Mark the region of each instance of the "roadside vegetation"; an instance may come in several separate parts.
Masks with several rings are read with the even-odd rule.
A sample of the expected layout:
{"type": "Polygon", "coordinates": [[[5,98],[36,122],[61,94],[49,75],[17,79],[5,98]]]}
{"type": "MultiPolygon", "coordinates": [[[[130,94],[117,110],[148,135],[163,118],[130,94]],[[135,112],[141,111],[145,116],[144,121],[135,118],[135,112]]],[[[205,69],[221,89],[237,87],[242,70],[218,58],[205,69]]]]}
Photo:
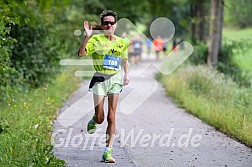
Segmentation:
{"type": "MultiPolygon", "coordinates": [[[[190,40],[194,45],[195,51],[186,64],[171,75],[161,77],[169,95],[173,96],[176,101],[188,111],[196,115],[218,129],[230,135],[251,146],[252,142],[251,129],[252,120],[251,107],[251,79],[252,55],[251,44],[252,29],[248,28],[252,26],[251,15],[251,4],[244,0],[240,0],[238,6],[236,0],[225,1],[225,10],[224,21],[231,29],[224,31],[223,40],[217,67],[213,70],[205,65],[207,57],[208,48],[206,42],[210,21],[210,8],[216,6],[210,3],[215,1],[197,0],[192,1],[184,0],[147,0],[143,1],[127,0],[118,1],[114,0],[107,1],[97,0],[93,1],[89,0],[1,0],[0,5],[0,166],[65,166],[65,162],[56,158],[53,154],[50,139],[54,120],[61,105],[78,86],[82,79],[74,76],[74,70],[84,70],[82,66],[68,67],[59,65],[60,59],[76,59],[76,51],[84,37],[82,21],[86,20],[99,23],[100,19],[98,15],[105,9],[112,9],[118,13],[119,18],[127,18],[134,24],[145,27],[144,34],[149,37],[149,28],[153,20],[160,17],[167,17],[173,22],[176,28],[175,36],[185,40],[190,40]],[[237,31],[233,27],[245,29],[237,31]],[[128,7],[123,10],[122,6],[128,7]]],[[[215,32],[223,28],[212,28],[215,32]]],[[[224,0],[214,2],[220,3],[224,0]]]]}
{"type": "Polygon", "coordinates": [[[198,117],[207,123],[224,133],[235,138],[248,146],[252,146],[252,89],[251,85],[252,73],[251,45],[252,38],[244,40],[244,37],[249,37],[243,35],[243,32],[252,33],[252,29],[247,29],[245,30],[236,30],[231,33],[227,31],[224,34],[225,41],[223,44],[222,57],[220,57],[220,62],[218,68],[213,68],[209,67],[203,63],[197,63],[197,56],[204,56],[204,46],[201,45],[195,46],[195,52],[187,63],[181,67],[172,74],[168,76],[162,76],[161,78],[168,95],[174,97],[174,100],[187,111],[198,117]]]}
{"type": "Polygon", "coordinates": [[[1,107],[0,116],[1,114],[0,127],[0,162],[1,166],[9,167],[10,166],[64,166],[65,162],[54,157],[52,150],[53,146],[51,144],[52,122],[56,119],[57,113],[63,102],[69,95],[73,91],[78,87],[80,81],[72,74],[63,73],[56,76],[54,82],[39,88],[16,92],[14,94],[10,94],[10,98],[6,98],[4,103],[1,107]]]}
{"type": "MultiPolygon", "coordinates": [[[[52,152],[51,135],[53,122],[56,118],[59,109],[62,104],[67,98],[78,86],[82,78],[74,77],[74,69],[65,67],[61,67],[59,63],[60,59],[73,56],[77,56],[68,51],[69,47],[74,47],[72,50],[75,51],[74,42],[68,43],[63,40],[67,37],[56,31],[59,29],[53,17],[57,17],[50,11],[44,12],[39,9],[38,4],[34,1],[7,1],[0,1],[0,166],[6,167],[15,166],[64,166],[65,162],[56,158],[52,152]]],[[[54,11],[63,10],[56,7],[54,11]]]]}

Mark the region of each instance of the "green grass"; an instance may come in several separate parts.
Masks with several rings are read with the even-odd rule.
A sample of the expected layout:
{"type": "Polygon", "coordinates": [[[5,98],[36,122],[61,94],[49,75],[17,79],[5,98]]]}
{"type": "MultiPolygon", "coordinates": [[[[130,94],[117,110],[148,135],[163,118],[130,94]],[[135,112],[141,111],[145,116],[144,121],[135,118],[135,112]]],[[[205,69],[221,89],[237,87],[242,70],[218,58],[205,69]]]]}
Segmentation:
{"type": "Polygon", "coordinates": [[[223,34],[223,41],[243,41],[244,45],[246,46],[244,51],[242,52],[239,51],[239,49],[234,49],[235,53],[234,59],[237,63],[238,65],[244,73],[245,74],[249,76],[251,83],[252,81],[252,28],[245,28],[247,29],[236,30],[224,29],[223,34]]]}
{"type": "Polygon", "coordinates": [[[7,166],[5,167],[14,166],[64,166],[65,162],[54,157],[53,153],[51,152],[52,148],[51,141],[50,141],[52,130],[52,121],[56,118],[57,112],[62,104],[63,100],[67,98],[71,92],[77,88],[79,81],[80,80],[72,75],[72,74],[64,72],[56,78],[52,83],[42,88],[25,91],[12,94],[12,98],[7,99],[0,108],[0,166],[7,166]]]}
{"type": "Polygon", "coordinates": [[[247,51],[246,50],[244,54],[237,55],[236,54],[235,59],[239,65],[243,70],[252,70],[252,45],[250,50],[249,48],[247,51]]]}
{"type": "Polygon", "coordinates": [[[235,30],[225,29],[223,31],[223,38],[226,39],[235,40],[246,39],[250,39],[251,41],[252,37],[252,28],[247,28],[245,29],[239,29],[235,30]]]}
{"type": "Polygon", "coordinates": [[[249,48],[247,51],[246,50],[244,54],[239,54],[235,56],[235,60],[240,68],[241,68],[245,76],[246,75],[248,76],[248,80],[249,80],[251,84],[252,82],[252,46],[250,50],[249,48]]]}
{"type": "Polygon", "coordinates": [[[236,41],[243,40],[247,42],[251,42],[251,46],[247,46],[249,47],[245,50],[245,53],[235,55],[235,59],[241,68],[242,69],[246,71],[248,70],[252,70],[252,28],[246,28],[248,29],[238,30],[224,30],[223,33],[223,39],[225,40],[236,41]]]}
{"type": "MultiPolygon", "coordinates": [[[[223,74],[218,73],[216,70],[203,66],[197,66],[187,65],[182,67],[172,74],[168,76],[163,76],[159,75],[168,95],[173,97],[173,99],[187,111],[198,117],[202,120],[224,133],[233,137],[245,144],[252,147],[252,88],[250,87],[245,88],[239,87],[239,85],[223,74]]],[[[244,44],[250,41],[252,45],[252,28],[248,29],[242,30],[225,30],[223,33],[224,40],[231,41],[238,41],[242,40],[242,42],[238,42],[237,48],[233,49],[234,59],[242,70],[243,71],[251,76],[251,83],[252,81],[252,47],[244,44]],[[241,45],[247,46],[245,52],[241,51],[241,45]]]]}
{"type": "Polygon", "coordinates": [[[162,77],[162,81],[166,89],[168,95],[172,96],[177,102],[189,112],[195,115],[209,124],[213,126],[224,133],[234,137],[247,145],[252,146],[252,103],[251,105],[252,97],[252,89],[248,88],[244,89],[239,88],[232,80],[228,79],[222,74],[219,73],[214,70],[207,67],[201,66],[194,67],[189,65],[183,68],[181,68],[176,72],[171,75],[162,77]]]}

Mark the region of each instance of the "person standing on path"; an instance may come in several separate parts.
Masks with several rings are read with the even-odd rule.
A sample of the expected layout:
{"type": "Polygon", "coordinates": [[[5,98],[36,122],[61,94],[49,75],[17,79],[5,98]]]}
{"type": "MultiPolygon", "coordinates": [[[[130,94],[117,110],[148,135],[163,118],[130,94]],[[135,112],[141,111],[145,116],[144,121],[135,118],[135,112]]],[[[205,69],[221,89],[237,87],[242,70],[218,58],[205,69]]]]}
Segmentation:
{"type": "Polygon", "coordinates": [[[149,57],[151,52],[152,46],[152,41],[150,37],[146,38],[146,46],[147,50],[147,54],[149,57]]]}
{"type": "Polygon", "coordinates": [[[154,39],[153,43],[155,47],[156,56],[156,60],[158,60],[160,55],[160,52],[163,51],[163,47],[164,43],[163,38],[162,40],[161,36],[156,36],[158,37],[154,39]]]}
{"type": "Polygon", "coordinates": [[[92,134],[95,132],[97,124],[101,124],[104,120],[104,101],[105,97],[108,97],[108,112],[107,117],[108,125],[106,131],[106,147],[102,156],[102,161],[108,163],[115,163],[115,160],[112,156],[112,149],[113,141],[115,136],[116,120],[116,110],[118,102],[119,93],[122,91],[123,85],[129,85],[129,79],[128,62],[127,45],[123,39],[114,35],[115,30],[117,26],[117,15],[115,11],[109,10],[104,10],[100,16],[101,21],[101,25],[90,26],[86,20],[83,24],[86,35],[78,51],[78,56],[81,57],[85,55],[92,55],[93,65],[96,71],[93,77],[90,82],[89,90],[93,92],[93,98],[94,102],[95,114],[88,123],[87,127],[88,133],[92,134]],[[92,35],[92,30],[96,29],[103,30],[102,34],[92,35]],[[121,71],[121,62],[124,69],[124,76],[122,81],[120,70],[121,71]]]}
{"type": "Polygon", "coordinates": [[[131,58],[131,62],[137,65],[138,63],[139,65],[140,58],[141,60],[142,50],[142,43],[141,38],[139,34],[136,34],[133,38],[131,42],[133,49],[132,57],[131,58]]]}

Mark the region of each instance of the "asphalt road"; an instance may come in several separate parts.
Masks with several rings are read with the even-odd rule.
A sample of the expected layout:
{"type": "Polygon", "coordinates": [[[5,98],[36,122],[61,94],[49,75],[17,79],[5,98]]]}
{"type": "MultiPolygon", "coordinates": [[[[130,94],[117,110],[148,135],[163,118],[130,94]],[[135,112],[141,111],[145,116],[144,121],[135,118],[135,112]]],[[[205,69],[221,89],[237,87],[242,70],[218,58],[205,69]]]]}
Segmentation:
{"type": "MultiPolygon", "coordinates": [[[[113,156],[117,162],[116,164],[107,164],[100,162],[105,143],[105,129],[107,124],[106,120],[98,128],[95,134],[91,135],[87,135],[86,128],[87,123],[93,114],[93,111],[86,111],[87,105],[93,104],[92,98],[86,98],[80,102],[80,99],[87,95],[88,81],[83,82],[78,90],[76,90],[60,109],[59,113],[63,113],[72,106],[86,114],[80,115],[78,121],[74,121],[73,125],[65,126],[60,120],[60,116],[54,123],[54,134],[53,136],[55,144],[54,151],[55,156],[66,161],[69,167],[79,166],[84,167],[95,166],[110,166],[131,167],[135,166],[140,167],[168,167],[172,166],[177,167],[192,166],[199,167],[215,167],[220,166],[227,167],[252,167],[252,150],[245,146],[221,133],[185,111],[174,103],[171,98],[166,96],[165,91],[161,84],[155,81],[154,75],[157,71],[156,67],[160,65],[163,61],[154,62],[148,60],[139,65],[131,67],[130,74],[130,85],[125,87],[120,96],[120,101],[118,105],[116,137],[114,143],[114,149],[113,156]]],[[[71,119],[66,117],[65,119],[71,119]]]]}

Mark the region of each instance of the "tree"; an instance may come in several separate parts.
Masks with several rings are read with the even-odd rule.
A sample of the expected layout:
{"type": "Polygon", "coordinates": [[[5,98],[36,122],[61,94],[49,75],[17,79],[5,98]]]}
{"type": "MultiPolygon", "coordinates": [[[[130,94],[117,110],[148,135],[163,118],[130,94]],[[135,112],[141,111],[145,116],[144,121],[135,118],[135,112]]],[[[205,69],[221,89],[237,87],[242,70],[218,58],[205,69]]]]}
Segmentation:
{"type": "Polygon", "coordinates": [[[207,24],[206,19],[209,14],[206,11],[209,5],[209,2],[205,0],[191,0],[190,3],[190,8],[191,26],[191,38],[193,43],[194,43],[198,40],[204,42],[206,42],[206,38],[207,24]]]}
{"type": "Polygon", "coordinates": [[[211,12],[210,27],[209,38],[210,38],[208,50],[208,55],[207,64],[214,67],[217,65],[218,61],[218,56],[219,52],[221,49],[222,33],[223,15],[224,0],[211,0],[211,12]]]}
{"type": "Polygon", "coordinates": [[[224,21],[226,26],[235,26],[241,28],[245,28],[251,26],[252,26],[252,21],[251,17],[252,5],[251,0],[239,0],[239,2],[236,0],[227,0],[229,1],[225,1],[225,21],[224,21]]]}

